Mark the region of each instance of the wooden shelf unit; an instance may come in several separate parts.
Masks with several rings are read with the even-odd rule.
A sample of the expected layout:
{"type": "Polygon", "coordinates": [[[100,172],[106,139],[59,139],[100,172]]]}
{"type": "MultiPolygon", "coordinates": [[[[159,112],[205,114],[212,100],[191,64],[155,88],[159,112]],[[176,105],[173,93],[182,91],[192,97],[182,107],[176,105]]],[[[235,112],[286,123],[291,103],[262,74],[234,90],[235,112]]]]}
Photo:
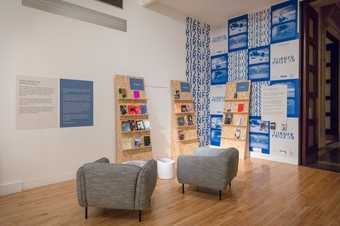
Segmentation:
{"type": "Polygon", "coordinates": [[[172,107],[171,128],[172,128],[171,135],[172,139],[171,146],[171,153],[172,159],[176,160],[180,154],[192,154],[192,151],[199,146],[199,140],[197,135],[196,122],[196,115],[194,109],[194,105],[192,93],[189,85],[187,82],[179,81],[172,80],[170,85],[171,87],[171,103],[172,107]],[[178,125],[178,118],[182,118],[185,123],[183,126],[178,125]],[[191,117],[192,125],[188,125],[188,120],[189,122],[191,117]],[[180,133],[182,137],[183,135],[183,139],[180,139],[180,133]]]}
{"type": "Polygon", "coordinates": [[[113,77],[114,83],[114,88],[116,115],[116,162],[120,163],[125,161],[134,160],[147,160],[152,159],[152,152],[151,127],[148,129],[131,129],[136,122],[142,122],[143,126],[145,121],[150,125],[145,87],[144,79],[140,77],[131,77],[123,75],[116,75],[113,77]],[[145,104],[146,112],[143,114],[139,113],[129,114],[129,105],[133,108],[138,107],[145,104]],[[135,123],[130,124],[130,131],[123,131],[122,124],[126,126],[131,122],[135,122],[135,123]],[[150,145],[144,146],[144,137],[148,136],[150,141],[150,145]],[[142,145],[140,146],[135,146],[135,140],[137,137],[137,141],[141,141],[142,145]],[[122,115],[121,106],[125,106],[126,113],[122,115]],[[143,84],[143,86],[131,87],[131,83],[134,84],[143,84]],[[129,146],[130,143],[131,147],[123,149],[125,145],[129,146]],[[132,82],[136,80],[136,83],[132,82]]]}
{"type": "Polygon", "coordinates": [[[249,155],[248,145],[249,143],[249,107],[250,99],[251,81],[233,81],[227,83],[225,98],[225,103],[223,117],[223,122],[221,138],[221,147],[225,148],[234,147],[239,150],[239,159],[246,159],[249,155]]]}

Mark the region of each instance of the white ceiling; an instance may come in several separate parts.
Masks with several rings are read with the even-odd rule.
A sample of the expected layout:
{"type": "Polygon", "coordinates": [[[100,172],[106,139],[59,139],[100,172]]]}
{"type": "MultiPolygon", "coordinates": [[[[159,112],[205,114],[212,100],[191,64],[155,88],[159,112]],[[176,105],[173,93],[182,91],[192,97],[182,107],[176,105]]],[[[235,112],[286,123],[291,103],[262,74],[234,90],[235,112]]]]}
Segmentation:
{"type": "Polygon", "coordinates": [[[177,19],[181,17],[183,18],[187,16],[194,17],[199,19],[203,22],[207,23],[214,27],[219,27],[224,25],[228,18],[235,16],[241,15],[248,12],[255,11],[262,8],[269,7],[271,4],[280,2],[283,0],[148,0],[143,2],[148,2],[148,7],[154,10],[177,19]]]}

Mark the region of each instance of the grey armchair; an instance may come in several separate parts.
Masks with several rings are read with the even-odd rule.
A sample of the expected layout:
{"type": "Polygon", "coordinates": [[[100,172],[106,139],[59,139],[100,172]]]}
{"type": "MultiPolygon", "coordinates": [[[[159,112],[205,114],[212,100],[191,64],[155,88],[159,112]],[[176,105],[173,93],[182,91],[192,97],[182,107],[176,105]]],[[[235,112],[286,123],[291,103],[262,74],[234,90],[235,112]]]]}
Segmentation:
{"type": "Polygon", "coordinates": [[[239,155],[238,150],[234,148],[222,149],[214,149],[207,147],[201,147],[194,151],[192,155],[180,155],[177,160],[177,176],[178,182],[182,184],[182,193],[184,193],[184,184],[189,184],[218,191],[219,193],[219,198],[221,201],[222,192],[228,184],[231,188],[231,182],[237,174],[238,169],[239,155]]]}
{"type": "Polygon", "coordinates": [[[157,165],[155,160],[150,160],[146,162],[144,166],[140,167],[135,165],[121,164],[110,164],[108,158],[103,158],[94,162],[85,164],[78,169],[76,178],[78,202],[80,206],[85,207],[85,217],[87,220],[87,212],[88,207],[97,207],[115,209],[138,210],[139,214],[139,222],[141,219],[142,211],[150,207],[152,194],[156,185],[157,179],[157,165]]]}

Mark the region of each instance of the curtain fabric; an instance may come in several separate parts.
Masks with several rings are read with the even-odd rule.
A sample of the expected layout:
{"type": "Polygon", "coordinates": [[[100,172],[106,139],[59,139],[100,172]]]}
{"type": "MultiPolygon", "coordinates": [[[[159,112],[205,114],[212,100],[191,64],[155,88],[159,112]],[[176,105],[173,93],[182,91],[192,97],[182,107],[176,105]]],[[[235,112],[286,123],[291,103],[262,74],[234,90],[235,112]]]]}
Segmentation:
{"type": "Polygon", "coordinates": [[[210,83],[211,79],[210,64],[210,25],[200,22],[199,20],[188,17],[186,20],[186,77],[187,81],[191,86],[192,92],[193,94],[195,111],[197,116],[196,121],[198,137],[200,142],[200,146],[204,146],[209,144],[210,124],[209,101],[210,83]]]}

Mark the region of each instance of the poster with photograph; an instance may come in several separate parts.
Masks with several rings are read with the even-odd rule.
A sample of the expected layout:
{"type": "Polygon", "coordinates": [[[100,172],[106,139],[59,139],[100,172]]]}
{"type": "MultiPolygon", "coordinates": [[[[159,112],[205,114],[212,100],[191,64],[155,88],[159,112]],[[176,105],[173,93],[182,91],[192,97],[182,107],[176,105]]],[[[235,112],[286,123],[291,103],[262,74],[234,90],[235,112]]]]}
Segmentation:
{"type": "Polygon", "coordinates": [[[221,130],[222,128],[222,123],[223,115],[215,114],[217,115],[211,115],[211,129],[217,129],[221,130]]]}
{"type": "Polygon", "coordinates": [[[259,64],[268,63],[269,63],[270,59],[270,47],[268,46],[264,47],[263,47],[252,49],[250,49],[248,53],[249,55],[248,60],[249,58],[249,65],[259,64]]]}
{"type": "Polygon", "coordinates": [[[211,85],[226,84],[228,78],[227,73],[227,69],[225,68],[226,69],[215,70],[211,72],[212,77],[211,78],[211,85]]]}
{"type": "Polygon", "coordinates": [[[210,138],[210,145],[215,146],[220,146],[221,142],[221,130],[219,130],[211,129],[210,138]]]}
{"type": "Polygon", "coordinates": [[[215,86],[211,86],[210,91],[210,113],[213,114],[222,114],[224,109],[224,101],[226,85],[217,85],[215,86]]]}
{"type": "Polygon", "coordinates": [[[246,33],[247,34],[242,34],[235,36],[229,37],[229,51],[235,51],[243,49],[246,49],[248,45],[248,34],[246,33]]]}
{"type": "Polygon", "coordinates": [[[292,0],[284,2],[283,3],[272,6],[271,10],[272,14],[272,43],[282,42],[285,41],[298,38],[297,37],[297,0],[292,0]]]}
{"type": "Polygon", "coordinates": [[[289,118],[283,122],[277,122],[275,121],[271,122],[270,131],[270,140],[271,154],[273,158],[280,159],[285,159],[293,163],[297,162],[298,158],[298,143],[299,137],[298,128],[299,124],[298,119],[294,118],[289,118]]]}
{"type": "Polygon", "coordinates": [[[270,65],[268,64],[258,64],[256,65],[250,65],[248,71],[248,79],[251,80],[269,80],[270,78],[270,65]]]}
{"type": "Polygon", "coordinates": [[[250,133],[256,133],[265,134],[269,134],[269,125],[270,125],[269,121],[264,121],[259,118],[261,117],[250,117],[249,120],[250,133]]]}
{"type": "Polygon", "coordinates": [[[226,69],[228,64],[227,61],[227,54],[222,54],[224,55],[220,55],[212,56],[211,59],[211,64],[212,68],[211,69],[213,70],[226,69]]]}
{"type": "Polygon", "coordinates": [[[228,52],[227,43],[227,37],[225,29],[224,28],[219,30],[218,30],[211,34],[211,55],[215,55],[224,54],[228,52]]]}
{"type": "Polygon", "coordinates": [[[250,140],[249,147],[250,151],[256,152],[264,154],[270,154],[270,145],[269,136],[270,135],[266,134],[250,133],[250,140]]]}
{"type": "Polygon", "coordinates": [[[279,84],[283,84],[287,85],[287,117],[295,118],[299,117],[300,113],[300,104],[299,97],[300,99],[299,85],[299,81],[298,79],[294,79],[292,80],[286,80],[270,81],[271,85],[279,84]]]}
{"type": "Polygon", "coordinates": [[[237,17],[229,20],[228,23],[228,44],[229,52],[238,50],[243,49],[247,49],[248,47],[248,15],[242,15],[244,16],[237,17]]]}
{"type": "Polygon", "coordinates": [[[275,44],[271,44],[271,48],[270,62],[271,68],[271,80],[281,80],[294,79],[298,79],[299,73],[299,39],[294,40],[275,44]]]}

